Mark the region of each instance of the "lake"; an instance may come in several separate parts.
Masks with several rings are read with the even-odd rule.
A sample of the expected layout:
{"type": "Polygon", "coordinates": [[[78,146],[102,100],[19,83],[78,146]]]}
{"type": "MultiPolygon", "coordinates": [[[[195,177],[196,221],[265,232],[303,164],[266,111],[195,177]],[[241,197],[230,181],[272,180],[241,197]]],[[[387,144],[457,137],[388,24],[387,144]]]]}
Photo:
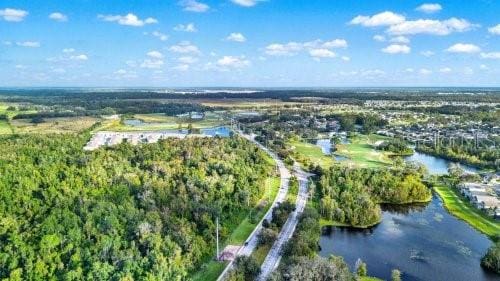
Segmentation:
{"type": "Polygon", "coordinates": [[[471,172],[476,172],[479,170],[473,167],[457,163],[441,158],[426,154],[425,153],[415,152],[413,155],[403,158],[407,161],[411,161],[420,163],[424,165],[427,169],[430,174],[447,174],[448,170],[448,166],[453,163],[458,165],[466,171],[471,172]]]}
{"type": "Polygon", "coordinates": [[[335,227],[327,227],[323,228],[320,244],[321,248],[320,255],[326,257],[333,255],[342,256],[353,270],[357,259],[361,258],[367,265],[369,275],[390,281],[391,270],[397,268],[403,273],[403,280],[407,281],[420,280],[442,280],[465,281],[500,280],[497,276],[483,270],[480,266],[480,259],[487,250],[491,243],[487,237],[472,229],[469,225],[447,213],[438,197],[434,196],[431,202],[425,205],[399,206],[383,206],[383,219],[380,224],[370,229],[363,230],[335,227]]]}

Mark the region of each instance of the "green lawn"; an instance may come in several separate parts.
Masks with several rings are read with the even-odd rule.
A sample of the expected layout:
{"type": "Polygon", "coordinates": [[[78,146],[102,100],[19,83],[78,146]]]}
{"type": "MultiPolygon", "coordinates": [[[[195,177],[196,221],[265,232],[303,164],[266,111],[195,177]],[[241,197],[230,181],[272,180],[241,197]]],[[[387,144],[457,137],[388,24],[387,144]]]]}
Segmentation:
{"type": "Polygon", "coordinates": [[[195,281],[199,281],[216,280],[225,268],[227,264],[227,262],[223,262],[211,261],[210,262],[203,265],[201,269],[194,274],[191,278],[191,280],[195,281]]]}
{"type": "Polygon", "coordinates": [[[345,161],[342,162],[348,164],[355,165],[359,167],[377,168],[377,167],[390,165],[392,162],[390,158],[390,153],[386,152],[378,151],[374,148],[374,144],[378,141],[381,141],[388,138],[382,136],[374,135],[357,135],[357,136],[350,138],[350,144],[339,144],[336,146],[337,150],[335,154],[349,158],[345,161]]]}
{"type": "Polygon", "coordinates": [[[10,134],[13,133],[12,130],[11,126],[9,125],[8,121],[4,120],[0,120],[0,135],[10,134]]]}
{"type": "MultiPolygon", "coordinates": [[[[296,158],[300,158],[302,157],[308,162],[314,163],[320,166],[325,167],[329,167],[333,165],[336,161],[332,157],[323,153],[320,147],[316,146],[316,145],[295,140],[288,142],[288,145],[293,148],[294,152],[299,156],[296,158]]],[[[301,159],[297,159],[298,162],[302,162],[301,159]]]]}
{"type": "Polygon", "coordinates": [[[216,127],[221,126],[227,124],[220,116],[214,113],[207,113],[204,119],[202,120],[193,121],[189,123],[184,119],[173,116],[167,116],[163,114],[137,114],[128,120],[140,120],[145,123],[138,126],[134,126],[128,125],[121,123],[117,123],[106,129],[116,131],[151,131],[166,130],[177,129],[181,128],[184,129],[188,128],[189,124],[196,129],[202,129],[216,127]]]}
{"type": "Polygon", "coordinates": [[[465,221],[473,227],[483,233],[491,237],[493,237],[500,234],[500,223],[487,216],[468,202],[462,199],[458,192],[449,187],[439,184],[435,184],[434,189],[441,198],[443,200],[445,208],[453,215],[465,221]]]}

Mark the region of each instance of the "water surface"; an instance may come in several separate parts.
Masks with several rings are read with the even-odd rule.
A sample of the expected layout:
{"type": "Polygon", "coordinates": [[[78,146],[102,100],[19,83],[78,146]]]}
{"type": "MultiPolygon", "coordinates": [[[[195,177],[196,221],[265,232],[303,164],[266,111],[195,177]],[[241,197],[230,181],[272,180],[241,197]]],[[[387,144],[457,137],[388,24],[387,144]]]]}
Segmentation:
{"type": "Polygon", "coordinates": [[[431,175],[440,174],[447,174],[448,170],[448,166],[453,163],[458,165],[466,171],[471,172],[476,172],[479,170],[473,167],[461,164],[456,163],[448,160],[423,153],[417,152],[415,151],[413,155],[405,157],[405,161],[410,161],[417,162],[423,164],[431,175]]]}
{"type": "Polygon", "coordinates": [[[440,199],[435,196],[428,205],[420,205],[393,207],[383,206],[383,219],[380,224],[370,229],[362,230],[334,227],[324,227],[320,243],[321,248],[320,255],[327,257],[333,254],[344,257],[352,270],[358,257],[367,263],[369,275],[389,280],[391,270],[397,268],[403,272],[403,280],[407,281],[420,280],[439,280],[468,281],[499,280],[498,276],[494,275],[483,270],[480,265],[480,259],[491,244],[488,238],[473,229],[466,223],[457,219],[446,212],[440,199]]]}

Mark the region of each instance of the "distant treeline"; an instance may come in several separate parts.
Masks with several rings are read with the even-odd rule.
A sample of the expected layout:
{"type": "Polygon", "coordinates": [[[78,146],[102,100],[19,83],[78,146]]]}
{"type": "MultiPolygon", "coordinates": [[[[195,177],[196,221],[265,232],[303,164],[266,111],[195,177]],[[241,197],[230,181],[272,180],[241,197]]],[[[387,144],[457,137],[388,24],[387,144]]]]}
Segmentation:
{"type": "Polygon", "coordinates": [[[20,113],[13,117],[13,119],[51,118],[58,117],[93,116],[117,114],[162,113],[171,116],[185,113],[193,111],[207,111],[213,109],[196,103],[161,103],[153,101],[132,101],[122,100],[86,101],[80,100],[72,102],[70,101],[59,101],[54,99],[40,102],[38,102],[52,109],[43,110],[35,113],[20,113]]]}
{"type": "Polygon", "coordinates": [[[93,101],[112,100],[163,99],[191,100],[196,99],[233,99],[237,98],[254,99],[272,98],[287,101],[299,100],[307,98],[323,98],[328,100],[322,102],[331,102],[336,100],[351,103],[356,103],[360,101],[373,100],[419,101],[424,97],[429,101],[463,101],[486,102],[500,102],[500,89],[453,89],[453,94],[442,94],[450,89],[438,89],[396,88],[382,89],[354,88],[352,89],[295,89],[265,90],[254,92],[238,92],[232,91],[184,93],[178,92],[164,92],[126,89],[122,91],[113,90],[105,91],[72,90],[58,89],[32,89],[24,90],[20,89],[6,90],[0,90],[0,96],[5,96],[7,101],[18,102],[32,102],[56,98],[60,101],[86,100],[93,101]],[[476,91],[478,94],[469,94],[476,91]]]}

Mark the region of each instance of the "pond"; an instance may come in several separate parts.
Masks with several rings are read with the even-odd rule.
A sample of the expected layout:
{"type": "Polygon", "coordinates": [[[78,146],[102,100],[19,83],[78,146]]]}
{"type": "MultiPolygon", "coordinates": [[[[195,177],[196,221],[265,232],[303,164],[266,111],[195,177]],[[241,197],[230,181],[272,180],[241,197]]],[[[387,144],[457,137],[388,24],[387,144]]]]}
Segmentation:
{"type": "Polygon", "coordinates": [[[331,155],[332,149],[332,144],[330,140],[331,139],[318,139],[317,138],[316,145],[320,147],[323,153],[323,154],[327,155],[331,155]]]}
{"type": "MultiPolygon", "coordinates": [[[[415,152],[413,155],[405,157],[405,161],[411,161],[420,163],[424,165],[427,169],[429,173],[433,175],[436,174],[447,174],[449,164],[453,163],[457,165],[457,163],[441,158],[426,154],[425,153],[415,152]]],[[[470,172],[477,172],[478,170],[473,167],[461,164],[458,164],[463,170],[470,172]]]]}
{"type": "MultiPolygon", "coordinates": [[[[316,146],[320,147],[324,155],[332,155],[332,152],[333,146],[330,140],[331,139],[317,139],[315,145],[316,143],[316,146]]],[[[348,159],[347,157],[335,154],[333,156],[336,160],[337,161],[343,161],[348,159]]],[[[346,143],[343,138],[342,140],[342,143],[346,143]]]]}
{"type": "Polygon", "coordinates": [[[212,137],[216,136],[225,137],[229,137],[231,132],[231,129],[227,127],[223,126],[219,127],[209,128],[205,129],[201,129],[201,133],[205,135],[212,136],[212,137]]]}
{"type": "Polygon", "coordinates": [[[397,268],[403,273],[402,279],[406,281],[421,280],[441,280],[466,281],[499,280],[497,276],[483,270],[480,266],[480,259],[491,244],[487,237],[477,232],[464,222],[457,219],[451,215],[443,208],[441,200],[435,196],[428,205],[410,205],[394,207],[383,206],[383,219],[380,224],[370,229],[363,230],[335,227],[324,227],[320,243],[321,248],[320,255],[326,257],[333,255],[342,256],[353,271],[357,259],[361,258],[367,265],[369,275],[390,281],[391,270],[397,268]]]}

